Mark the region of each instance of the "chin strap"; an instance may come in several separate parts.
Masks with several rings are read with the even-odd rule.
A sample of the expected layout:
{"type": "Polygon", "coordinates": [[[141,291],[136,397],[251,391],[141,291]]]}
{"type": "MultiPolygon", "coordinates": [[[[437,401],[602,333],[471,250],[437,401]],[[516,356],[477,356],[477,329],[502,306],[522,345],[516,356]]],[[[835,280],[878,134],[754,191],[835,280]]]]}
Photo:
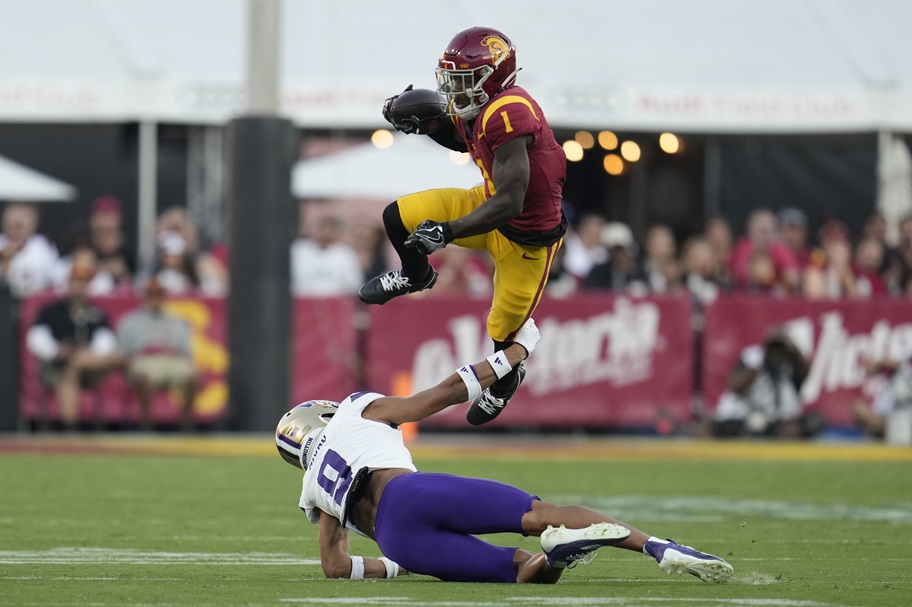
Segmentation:
{"type": "Polygon", "coordinates": [[[514,85],[518,73],[523,68],[519,67],[512,72],[504,81],[495,94],[499,94],[508,88],[514,85]]]}

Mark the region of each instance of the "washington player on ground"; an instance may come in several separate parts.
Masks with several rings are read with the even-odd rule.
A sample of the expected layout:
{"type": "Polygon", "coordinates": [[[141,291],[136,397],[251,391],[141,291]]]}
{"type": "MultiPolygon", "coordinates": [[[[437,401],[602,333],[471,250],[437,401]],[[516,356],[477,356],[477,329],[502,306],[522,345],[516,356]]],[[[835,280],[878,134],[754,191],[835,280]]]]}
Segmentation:
{"type": "Polygon", "coordinates": [[[399,429],[400,424],[421,420],[452,405],[472,399],[527,358],[539,340],[538,328],[530,317],[519,330],[510,346],[473,365],[465,365],[436,386],[406,398],[362,392],[351,395],[340,403],[319,400],[302,403],[284,415],[277,426],[276,445],[284,460],[305,470],[300,505],[310,521],[319,525],[320,560],[327,578],[389,578],[409,572],[433,576],[446,581],[556,583],[566,568],[590,561],[601,546],[616,546],[651,555],[666,573],[690,573],[707,582],[722,582],[730,576],[733,567],[722,559],[673,542],[652,537],[624,523],[584,507],[553,505],[510,485],[491,480],[417,471],[399,429]],[[533,553],[514,547],[495,546],[475,536],[490,533],[513,533],[540,537],[543,552],[533,553]],[[349,555],[349,530],[374,539],[385,556],[377,559],[349,555]]]}
{"type": "MultiPolygon", "coordinates": [[[[395,297],[431,288],[438,276],[426,257],[449,244],[491,252],[495,266],[493,299],[486,326],[496,351],[506,348],[535,309],[543,293],[551,265],[568,225],[560,207],[567,160],[537,102],[523,89],[515,85],[517,70],[515,45],[504,34],[491,28],[475,27],[459,32],[445,48],[437,69],[438,92],[448,101],[445,112],[451,119],[437,121],[444,125],[429,135],[443,147],[470,154],[482,173],[483,184],[471,189],[435,189],[405,196],[390,204],[383,212],[383,221],[390,240],[401,259],[402,268],[376,277],[364,284],[358,294],[365,304],[383,304],[395,297]]],[[[517,390],[526,372],[521,364],[474,399],[466,414],[470,424],[483,424],[497,417],[517,390]]],[[[397,97],[389,98],[382,114],[401,132],[417,132],[416,124],[396,122],[389,109],[397,97]]]]}

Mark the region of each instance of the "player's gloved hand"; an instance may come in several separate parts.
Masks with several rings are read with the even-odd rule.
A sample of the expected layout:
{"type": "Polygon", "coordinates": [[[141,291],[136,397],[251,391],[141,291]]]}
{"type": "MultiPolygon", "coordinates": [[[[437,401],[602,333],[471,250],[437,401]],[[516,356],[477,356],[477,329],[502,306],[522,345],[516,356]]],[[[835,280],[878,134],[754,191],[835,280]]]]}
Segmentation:
{"type": "MultiPolygon", "coordinates": [[[[386,98],[381,111],[384,119],[394,127],[398,131],[408,134],[417,133],[419,126],[417,117],[412,117],[402,122],[397,122],[393,120],[390,111],[391,106],[402,93],[386,98]]],[[[410,83],[403,91],[403,93],[410,91],[414,88],[410,83]]]]}
{"type": "Polygon", "coordinates": [[[407,134],[419,134],[421,125],[419,117],[414,116],[401,119],[399,122],[393,123],[393,126],[400,132],[407,134]]]}
{"type": "Polygon", "coordinates": [[[530,317],[524,324],[514,338],[513,342],[523,346],[526,350],[528,354],[532,354],[540,339],[540,332],[534,321],[534,319],[530,317]]]}
{"type": "Polygon", "coordinates": [[[428,255],[443,248],[453,240],[448,224],[430,220],[426,220],[420,224],[414,232],[406,239],[404,243],[406,247],[413,247],[423,254],[428,255]]]}

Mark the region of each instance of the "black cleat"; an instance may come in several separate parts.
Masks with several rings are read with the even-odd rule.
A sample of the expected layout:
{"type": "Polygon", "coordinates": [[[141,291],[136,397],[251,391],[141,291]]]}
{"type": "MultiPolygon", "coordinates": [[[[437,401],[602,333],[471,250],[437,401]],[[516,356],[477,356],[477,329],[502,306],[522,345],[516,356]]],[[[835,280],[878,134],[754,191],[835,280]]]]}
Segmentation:
{"type": "Polygon", "coordinates": [[[467,421],[473,425],[482,425],[496,418],[506,406],[521,384],[525,376],[526,372],[524,366],[521,362],[517,367],[513,386],[500,395],[492,393],[491,387],[484,390],[481,396],[474,400],[467,411],[466,416],[467,421]]]}
{"type": "Polygon", "coordinates": [[[429,267],[429,272],[426,278],[420,281],[415,281],[404,275],[400,269],[376,276],[364,284],[359,290],[358,295],[361,301],[367,304],[376,304],[381,305],[396,297],[407,294],[429,289],[435,284],[438,275],[434,267],[429,267]]]}

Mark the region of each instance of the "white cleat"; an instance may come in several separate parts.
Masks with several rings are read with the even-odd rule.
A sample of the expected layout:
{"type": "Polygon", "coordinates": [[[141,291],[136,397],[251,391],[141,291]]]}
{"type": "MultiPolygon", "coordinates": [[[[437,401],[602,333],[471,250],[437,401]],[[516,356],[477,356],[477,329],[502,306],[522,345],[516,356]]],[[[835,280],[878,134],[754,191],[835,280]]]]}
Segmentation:
{"type": "Polygon", "coordinates": [[[598,549],[605,546],[614,546],[622,542],[629,537],[631,531],[625,527],[610,523],[597,523],[581,529],[569,529],[562,525],[558,527],[549,526],[541,535],[541,545],[549,564],[554,567],[561,568],[573,568],[577,563],[587,564],[593,560],[598,549]]]}
{"type": "Polygon", "coordinates": [[[654,557],[663,571],[669,574],[680,574],[687,573],[695,576],[705,582],[712,583],[720,583],[726,581],[733,572],[733,566],[720,557],[698,551],[688,546],[679,545],[670,540],[666,543],[651,541],[647,542],[646,552],[654,557]]]}

